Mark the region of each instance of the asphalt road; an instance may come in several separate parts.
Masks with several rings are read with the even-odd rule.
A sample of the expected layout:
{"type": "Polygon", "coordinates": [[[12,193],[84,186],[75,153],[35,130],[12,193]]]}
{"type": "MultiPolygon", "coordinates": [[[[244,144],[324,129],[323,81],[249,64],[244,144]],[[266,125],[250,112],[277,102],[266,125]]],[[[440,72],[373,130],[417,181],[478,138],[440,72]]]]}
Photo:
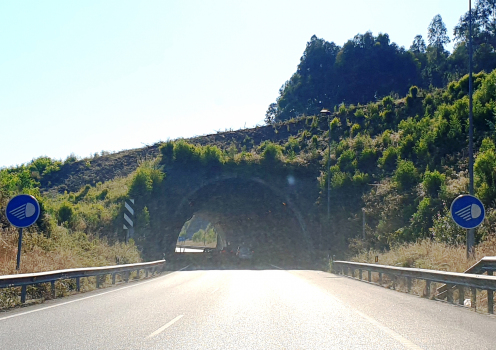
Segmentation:
{"type": "Polygon", "coordinates": [[[496,318],[475,313],[463,308],[424,299],[319,271],[287,271],[275,270],[227,270],[179,271],[151,279],[73,296],[7,312],[0,313],[0,349],[443,349],[496,349],[496,318]]]}

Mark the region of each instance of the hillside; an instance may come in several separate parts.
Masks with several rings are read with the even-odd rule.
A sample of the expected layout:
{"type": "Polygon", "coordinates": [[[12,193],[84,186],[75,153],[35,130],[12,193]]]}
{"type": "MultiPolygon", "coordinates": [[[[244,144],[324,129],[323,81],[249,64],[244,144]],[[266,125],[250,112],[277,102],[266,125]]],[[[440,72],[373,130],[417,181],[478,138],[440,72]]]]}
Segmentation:
{"type": "MultiPolygon", "coordinates": [[[[397,100],[387,97],[380,101],[363,105],[342,105],[330,116],[331,140],[331,224],[328,229],[332,235],[338,235],[341,246],[349,246],[354,251],[370,247],[381,249],[397,242],[409,242],[421,238],[429,238],[450,243],[463,243],[464,232],[453,225],[448,213],[449,204],[458,194],[467,192],[467,136],[468,100],[467,96],[468,78],[464,77],[458,81],[450,83],[446,89],[423,90],[413,86],[405,97],[397,100]],[[361,239],[363,212],[366,220],[366,240],[361,239]]],[[[133,150],[62,165],[59,170],[53,170],[40,177],[41,190],[69,190],[69,194],[49,195],[52,217],[59,217],[62,204],[72,207],[75,216],[70,227],[76,230],[78,220],[95,223],[82,226],[87,230],[103,225],[99,232],[113,232],[119,211],[117,200],[126,194],[135,179],[134,170],[159,155],[159,161],[155,166],[163,166],[168,144],[179,147],[177,152],[171,155],[178,166],[186,166],[187,161],[184,145],[198,145],[188,151],[217,157],[215,161],[226,166],[237,166],[240,160],[261,163],[269,150],[283,164],[301,164],[308,168],[323,190],[315,200],[316,215],[324,220],[327,182],[328,136],[327,116],[299,117],[258,128],[220,133],[133,150]],[[119,196],[111,199],[101,194],[105,186],[111,186],[116,180],[120,185],[119,196]],[[110,210],[106,221],[92,218],[94,207],[102,204],[110,210]],[[117,180],[127,174],[127,180],[117,180]]],[[[477,232],[478,243],[493,232],[496,218],[494,208],[496,169],[494,115],[496,103],[496,71],[489,74],[482,72],[474,77],[474,110],[476,158],[475,169],[477,194],[487,206],[488,219],[477,232]]]]}

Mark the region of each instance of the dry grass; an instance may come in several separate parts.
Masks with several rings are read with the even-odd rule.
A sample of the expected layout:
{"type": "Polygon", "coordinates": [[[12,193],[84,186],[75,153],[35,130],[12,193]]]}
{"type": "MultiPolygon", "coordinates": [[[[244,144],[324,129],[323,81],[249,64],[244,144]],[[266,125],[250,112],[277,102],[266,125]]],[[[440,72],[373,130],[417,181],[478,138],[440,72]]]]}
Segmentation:
{"type": "MultiPolygon", "coordinates": [[[[384,265],[403,267],[411,267],[456,272],[463,272],[485,256],[496,256],[496,235],[491,235],[486,240],[475,247],[475,257],[468,259],[466,257],[466,249],[464,245],[455,246],[429,240],[424,240],[408,244],[395,246],[390,250],[386,252],[380,252],[372,250],[359,254],[350,260],[365,263],[375,263],[375,258],[377,255],[379,264],[384,265]]],[[[417,280],[412,283],[412,293],[420,296],[424,296],[432,299],[436,299],[436,289],[443,284],[437,283],[432,283],[429,296],[425,294],[425,282],[417,280]]],[[[407,291],[406,281],[402,279],[387,276],[383,276],[382,284],[386,287],[405,292],[407,291]]],[[[478,290],[477,293],[477,309],[481,311],[487,311],[487,292],[478,290]]],[[[378,284],[379,280],[378,273],[372,273],[372,281],[378,284]]],[[[455,289],[453,295],[453,300],[457,302],[459,290],[455,289]]],[[[464,299],[470,299],[471,297],[469,289],[466,289],[464,299]]],[[[367,272],[364,271],[362,278],[367,280],[367,272]]],[[[355,272],[356,278],[359,272],[355,272]]]]}
{"type": "Polygon", "coordinates": [[[457,272],[463,272],[483,257],[486,256],[496,256],[496,235],[491,235],[486,240],[475,247],[475,258],[466,259],[466,249],[464,245],[455,246],[429,240],[424,240],[408,244],[394,246],[390,251],[382,252],[372,250],[364,252],[352,258],[352,261],[367,263],[374,263],[376,255],[378,258],[378,263],[384,265],[404,267],[411,267],[446,271],[457,272]]]}
{"type": "MultiPolygon", "coordinates": [[[[57,227],[52,234],[52,238],[47,238],[40,234],[27,232],[23,235],[23,243],[20,272],[15,270],[16,263],[18,236],[17,230],[11,228],[4,230],[0,229],[0,275],[7,275],[19,273],[30,273],[81,267],[101,266],[141,262],[140,255],[134,243],[126,244],[122,243],[108,244],[105,240],[89,237],[83,233],[70,233],[66,228],[57,227]]],[[[19,288],[0,289],[0,309],[19,305],[19,288]]],[[[28,287],[28,293],[30,297],[43,299],[50,298],[50,290],[49,283],[28,287]]],[[[56,287],[57,295],[66,295],[75,290],[75,281],[56,281],[56,287]]],[[[82,281],[82,290],[89,290],[94,288],[95,281],[93,277],[82,281]]]]}

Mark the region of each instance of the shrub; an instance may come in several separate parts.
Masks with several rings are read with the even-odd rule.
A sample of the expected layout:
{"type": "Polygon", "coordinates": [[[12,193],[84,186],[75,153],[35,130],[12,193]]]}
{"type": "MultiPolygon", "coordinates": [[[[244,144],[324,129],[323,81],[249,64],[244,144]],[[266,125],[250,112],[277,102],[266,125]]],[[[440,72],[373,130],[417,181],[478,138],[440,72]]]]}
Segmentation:
{"type": "Polygon", "coordinates": [[[40,175],[46,175],[52,172],[60,170],[61,162],[59,161],[55,161],[48,157],[38,157],[40,158],[33,159],[29,166],[30,171],[35,172],[33,171],[37,171],[40,175]]]}
{"type": "Polygon", "coordinates": [[[394,174],[393,178],[400,190],[410,190],[413,186],[417,184],[418,179],[418,175],[417,170],[414,165],[413,162],[405,160],[399,160],[397,168],[394,174]]]}
{"type": "Polygon", "coordinates": [[[365,115],[363,109],[359,108],[361,109],[357,109],[357,110],[354,115],[355,115],[356,118],[360,120],[365,117],[365,115]]]}
{"type": "Polygon", "coordinates": [[[380,158],[378,162],[382,169],[386,171],[392,171],[396,165],[396,164],[398,157],[398,152],[397,148],[391,146],[384,151],[382,157],[380,158]]]}
{"type": "Polygon", "coordinates": [[[287,154],[293,153],[291,154],[299,153],[301,149],[300,145],[299,140],[292,136],[291,135],[288,139],[288,140],[284,146],[284,149],[286,153],[287,154]]]}
{"type": "Polygon", "coordinates": [[[101,193],[96,197],[98,201],[99,200],[102,201],[106,198],[109,191],[109,190],[105,188],[106,189],[103,189],[101,193]]]}
{"type": "Polygon", "coordinates": [[[282,147],[274,143],[266,141],[263,146],[263,150],[261,155],[262,157],[261,162],[267,165],[273,165],[280,162],[282,157],[282,147]]]}
{"type": "Polygon", "coordinates": [[[351,185],[352,181],[349,174],[339,171],[335,171],[333,172],[331,168],[331,174],[332,172],[331,179],[331,187],[336,189],[339,188],[346,187],[350,185],[351,185]]]}
{"type": "Polygon", "coordinates": [[[174,163],[182,166],[186,168],[194,168],[200,165],[201,157],[201,151],[198,147],[187,142],[183,140],[178,141],[174,142],[174,163]]]}
{"type": "Polygon", "coordinates": [[[417,96],[419,90],[417,86],[411,86],[409,90],[409,93],[414,99],[418,97],[417,96]]]}
{"type": "Polygon", "coordinates": [[[70,164],[75,162],[78,161],[79,158],[73,153],[72,153],[65,159],[64,164],[70,164]]]}
{"type": "Polygon", "coordinates": [[[129,195],[133,197],[140,196],[151,194],[154,189],[161,183],[165,175],[163,172],[158,169],[154,168],[153,163],[143,163],[136,171],[136,172],[132,179],[131,184],[129,188],[129,195]]]}
{"type": "Polygon", "coordinates": [[[210,169],[217,167],[218,167],[224,162],[223,157],[222,151],[217,147],[215,146],[208,145],[202,148],[201,161],[204,166],[210,169]]]}
{"type": "Polygon", "coordinates": [[[340,170],[344,172],[354,172],[355,168],[354,164],[353,163],[355,159],[355,154],[352,150],[348,149],[343,152],[339,158],[337,164],[338,165],[340,170]]]}
{"type": "Polygon", "coordinates": [[[445,175],[440,173],[436,169],[436,171],[431,172],[427,170],[424,175],[422,185],[426,194],[433,198],[438,197],[440,191],[444,189],[445,183],[445,175]]]}
{"type": "Polygon", "coordinates": [[[72,220],[74,212],[71,203],[65,202],[59,207],[57,214],[58,221],[59,225],[65,222],[69,223],[72,220]]]}
{"type": "Polygon", "coordinates": [[[391,137],[392,133],[390,129],[384,131],[380,138],[381,140],[381,142],[385,148],[391,145],[392,141],[391,137]]]}
{"type": "Polygon", "coordinates": [[[496,152],[492,149],[487,141],[483,148],[487,149],[477,155],[474,166],[474,172],[476,176],[477,193],[479,197],[484,203],[488,204],[492,202],[496,196],[496,152]]]}
{"type": "Polygon", "coordinates": [[[370,171],[375,167],[377,159],[377,154],[375,150],[371,148],[365,148],[361,153],[358,159],[358,168],[363,171],[369,172],[370,171]]]}
{"type": "Polygon", "coordinates": [[[172,141],[168,141],[159,147],[160,153],[162,157],[161,161],[163,164],[170,165],[173,163],[174,159],[174,142],[172,141]]]}
{"type": "Polygon", "coordinates": [[[339,118],[335,117],[335,119],[334,117],[330,123],[330,128],[331,130],[335,130],[337,127],[341,126],[341,123],[339,118]]]}
{"type": "Polygon", "coordinates": [[[391,96],[387,96],[383,98],[382,103],[383,107],[388,110],[392,110],[394,105],[394,101],[392,97],[391,96]]]}
{"type": "Polygon", "coordinates": [[[359,131],[361,128],[359,124],[356,123],[352,125],[351,130],[351,136],[356,135],[359,131]]]}

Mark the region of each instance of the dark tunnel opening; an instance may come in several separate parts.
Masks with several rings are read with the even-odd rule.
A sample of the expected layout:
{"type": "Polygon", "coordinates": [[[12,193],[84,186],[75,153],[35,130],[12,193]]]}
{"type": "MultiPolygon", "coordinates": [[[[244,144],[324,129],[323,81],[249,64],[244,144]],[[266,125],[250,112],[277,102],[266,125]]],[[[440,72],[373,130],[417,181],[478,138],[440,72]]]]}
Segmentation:
{"type": "Polygon", "coordinates": [[[184,225],[176,234],[176,252],[181,252],[180,247],[196,248],[200,252],[207,248],[203,257],[212,262],[218,255],[221,263],[239,263],[239,256],[236,255],[241,247],[247,247],[253,254],[249,259],[251,265],[275,262],[289,264],[312,252],[312,242],[305,229],[305,225],[297,207],[286,197],[275,188],[259,179],[251,179],[229,178],[203,185],[184,199],[177,213],[184,225]],[[200,230],[204,233],[210,229],[216,233],[215,242],[210,239],[207,245],[197,238],[202,236],[200,230]],[[196,241],[191,238],[196,234],[196,241]]]}

